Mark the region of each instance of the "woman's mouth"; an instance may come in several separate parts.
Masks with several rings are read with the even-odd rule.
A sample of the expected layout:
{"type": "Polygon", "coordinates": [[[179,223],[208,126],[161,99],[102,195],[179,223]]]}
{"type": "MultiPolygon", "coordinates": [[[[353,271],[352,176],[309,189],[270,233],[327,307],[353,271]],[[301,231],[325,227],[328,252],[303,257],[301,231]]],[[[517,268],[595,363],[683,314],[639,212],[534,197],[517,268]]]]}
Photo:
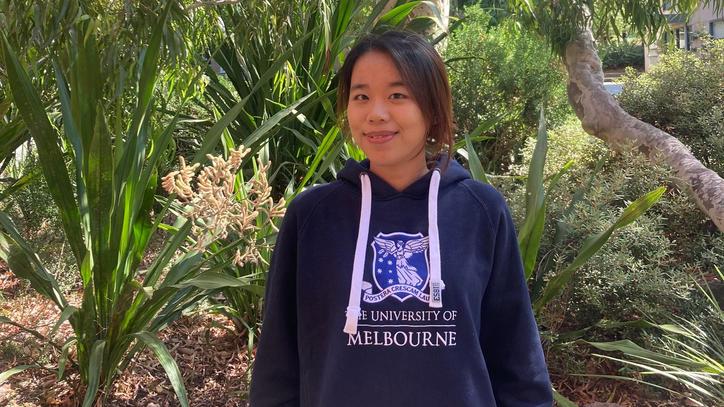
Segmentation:
{"type": "Polygon", "coordinates": [[[372,132],[363,133],[370,143],[375,144],[381,144],[386,142],[392,139],[398,132],[394,131],[378,131],[372,132]]]}

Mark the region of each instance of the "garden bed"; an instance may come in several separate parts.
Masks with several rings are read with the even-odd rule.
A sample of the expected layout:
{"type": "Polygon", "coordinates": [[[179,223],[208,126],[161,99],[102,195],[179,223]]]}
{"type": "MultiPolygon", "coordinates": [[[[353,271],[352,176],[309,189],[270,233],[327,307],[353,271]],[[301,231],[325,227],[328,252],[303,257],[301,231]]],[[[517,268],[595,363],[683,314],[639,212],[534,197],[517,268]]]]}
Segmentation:
{"type": "MultiPolygon", "coordinates": [[[[195,406],[247,406],[246,402],[250,375],[249,358],[244,342],[233,330],[233,325],[224,317],[207,313],[182,318],[159,335],[177,362],[184,378],[190,405],[195,406]]],[[[56,383],[54,370],[31,369],[13,376],[6,382],[0,385],[0,405],[29,407],[34,406],[79,406],[79,378],[76,370],[69,368],[63,381],[56,383]]],[[[141,406],[177,406],[178,402],[164,371],[150,351],[146,350],[137,356],[126,371],[114,383],[105,405],[122,407],[141,406]]],[[[4,288],[0,293],[0,314],[28,327],[32,327],[44,335],[48,333],[59,315],[54,304],[40,296],[15,288],[9,290],[4,288]]],[[[14,366],[39,362],[53,369],[57,363],[57,353],[47,348],[29,334],[20,332],[16,327],[4,326],[0,335],[0,371],[4,371],[14,366]],[[48,357],[52,352],[56,357],[48,357]]],[[[61,327],[55,341],[59,344],[72,333],[67,323],[61,327]]],[[[0,271],[0,281],[11,287],[8,281],[17,281],[9,273],[0,271]]],[[[78,298],[77,294],[68,297],[78,298]]]]}
{"type": "MultiPolygon", "coordinates": [[[[224,317],[207,313],[182,318],[159,335],[177,362],[184,378],[191,406],[246,406],[250,376],[249,357],[244,340],[233,331],[233,325],[224,317]]],[[[683,399],[655,393],[639,385],[614,380],[571,376],[555,372],[560,361],[549,360],[554,386],[564,395],[582,406],[616,406],[629,407],[678,406],[687,405],[683,399]]],[[[29,407],[44,406],[60,406],[67,407],[80,405],[77,370],[69,369],[63,381],[56,383],[54,370],[31,369],[13,376],[0,387],[0,405],[29,407]]],[[[156,358],[147,350],[138,355],[114,384],[105,405],[122,407],[143,406],[177,406],[176,397],[166,376],[156,358]]],[[[0,315],[8,317],[45,335],[49,332],[59,315],[55,306],[46,299],[26,290],[9,272],[3,269],[0,273],[1,290],[0,315]]],[[[53,369],[58,361],[46,355],[53,353],[32,336],[21,332],[17,328],[5,326],[0,335],[0,371],[4,371],[14,366],[42,362],[53,369]]],[[[592,359],[586,369],[598,374],[616,374],[615,367],[610,363],[592,359]]],[[[59,344],[72,333],[67,323],[61,327],[55,341],[59,344]]],[[[68,297],[76,301],[81,297],[77,293],[68,297]]]]}

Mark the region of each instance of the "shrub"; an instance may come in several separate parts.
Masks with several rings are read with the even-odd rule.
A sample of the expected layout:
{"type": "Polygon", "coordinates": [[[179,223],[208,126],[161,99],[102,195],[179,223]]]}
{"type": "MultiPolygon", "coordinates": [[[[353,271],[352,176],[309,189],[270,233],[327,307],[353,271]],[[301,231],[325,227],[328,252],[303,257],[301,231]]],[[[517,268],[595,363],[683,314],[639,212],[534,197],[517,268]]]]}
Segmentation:
{"type": "Polygon", "coordinates": [[[522,30],[511,20],[503,20],[499,25],[491,26],[489,14],[478,6],[465,7],[465,21],[451,35],[445,51],[459,133],[467,135],[483,121],[496,117],[502,117],[491,135],[495,140],[485,142],[475,150],[481,151],[488,172],[502,173],[514,162],[525,140],[526,135],[534,133],[538,122],[538,110],[542,101],[547,100],[549,121],[559,123],[569,112],[565,88],[565,74],[558,58],[553,55],[548,47],[531,33],[522,30]]]}
{"type": "MultiPolygon", "coordinates": [[[[679,393],[670,387],[670,382],[675,382],[680,386],[686,387],[692,393],[686,396],[691,405],[724,405],[724,389],[720,380],[724,372],[724,366],[721,361],[724,350],[724,314],[710,283],[694,281],[700,292],[699,296],[707,302],[711,313],[703,321],[696,315],[696,320],[691,321],[685,316],[678,315],[667,318],[664,324],[649,323],[650,327],[658,329],[660,337],[653,338],[647,350],[628,340],[602,343],[588,343],[601,350],[622,352],[624,357],[604,355],[596,355],[604,358],[617,361],[638,373],[636,378],[621,377],[621,379],[650,384],[658,388],[663,388],[673,393],[679,393]],[[653,379],[666,379],[662,386],[652,383],[653,379]]],[[[724,276],[717,268],[715,277],[721,281],[724,276]]]]}
{"type": "MultiPolygon", "coordinates": [[[[158,178],[157,165],[172,137],[177,117],[162,128],[153,127],[153,93],[161,64],[162,38],[173,3],[169,2],[158,16],[137,76],[128,77],[128,86],[138,92],[128,116],[114,108],[105,108],[101,70],[102,60],[116,55],[112,47],[96,47],[102,42],[101,20],[81,20],[72,27],[79,34],[64,44],[68,60],[56,63],[56,83],[63,123],[62,131],[52,125],[31,79],[4,37],[0,43],[14,100],[36,146],[42,173],[57,210],[66,240],[75,258],[76,268],[83,287],[81,304],[72,305],[46,267],[54,258],[41,258],[19,231],[9,216],[0,210],[0,256],[16,276],[28,280],[37,293],[53,301],[61,313],[57,325],[68,321],[74,334],[63,343],[58,365],[58,378],[63,377],[66,365],[77,367],[85,392],[83,407],[94,405],[98,395],[103,400],[115,377],[122,372],[137,352],[146,347],[152,350],[169,377],[180,405],[189,406],[181,374],[165,346],[155,334],[206,298],[208,290],[198,282],[210,274],[205,268],[206,261],[201,250],[191,250],[175,255],[191,229],[189,221],[163,226],[173,232],[149,267],[141,269],[141,262],[148,252],[150,240],[159,229],[168,205],[159,214],[153,211],[158,178]],[[110,122],[120,131],[111,138],[110,122]]],[[[42,367],[34,364],[20,366],[2,373],[6,378],[25,369],[42,367]]],[[[3,316],[0,323],[17,325],[3,316]]]]}
{"type": "Polygon", "coordinates": [[[604,44],[599,47],[598,52],[600,58],[602,62],[603,69],[609,69],[626,67],[631,66],[631,67],[642,68],[644,67],[644,49],[642,45],[630,43],[626,41],[609,44],[604,44]]]}
{"type": "MultiPolygon", "coordinates": [[[[575,161],[577,167],[594,167],[597,160],[609,153],[603,141],[590,135],[583,130],[578,119],[574,116],[570,116],[559,125],[548,130],[548,152],[544,169],[544,177],[550,177],[556,173],[570,160],[575,161]]],[[[513,175],[523,175],[527,173],[529,164],[535,147],[535,139],[529,137],[521,149],[522,162],[510,168],[513,175]]]]}
{"type": "Polygon", "coordinates": [[[623,78],[623,91],[618,97],[623,108],[631,114],[673,135],[689,147],[694,155],[706,166],[720,174],[724,174],[724,40],[709,41],[696,53],[673,49],[662,56],[659,62],[647,73],[638,75],[629,70],[623,78]]]}
{"type": "MultiPolygon", "coordinates": [[[[646,316],[656,319],[675,313],[699,314],[703,312],[703,304],[693,299],[690,273],[698,270],[708,273],[724,260],[724,247],[721,236],[711,234],[707,228],[706,220],[690,198],[676,188],[669,169],[651,164],[639,155],[613,153],[598,140],[586,134],[575,119],[549,131],[549,148],[546,175],[555,174],[568,159],[575,159],[576,163],[552,192],[543,242],[541,246],[539,267],[545,275],[555,274],[568,264],[586,237],[603,229],[618,216],[626,203],[661,185],[668,185],[668,191],[660,202],[631,225],[614,234],[599,252],[577,272],[559,303],[543,315],[542,323],[562,332],[591,326],[601,319],[624,321],[646,316]]],[[[524,187],[509,179],[501,183],[507,192],[514,217],[519,226],[525,211],[524,187]]],[[[535,141],[531,138],[522,150],[524,166],[529,162],[535,141]]],[[[611,332],[600,332],[605,338],[611,332]]]]}

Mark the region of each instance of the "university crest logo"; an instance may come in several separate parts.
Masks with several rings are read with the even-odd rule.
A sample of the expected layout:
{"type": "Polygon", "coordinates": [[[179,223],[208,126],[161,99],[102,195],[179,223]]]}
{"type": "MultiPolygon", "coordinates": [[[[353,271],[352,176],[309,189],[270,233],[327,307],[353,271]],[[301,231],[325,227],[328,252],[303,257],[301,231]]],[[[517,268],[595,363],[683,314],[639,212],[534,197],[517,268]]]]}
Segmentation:
{"type": "Polygon", "coordinates": [[[372,267],[372,273],[375,285],[379,291],[373,294],[373,285],[367,281],[363,282],[363,301],[370,303],[376,303],[382,301],[388,297],[393,296],[402,302],[410,298],[415,297],[424,302],[429,302],[429,294],[424,292],[429,281],[428,238],[419,233],[414,235],[398,232],[387,234],[379,233],[374,239],[371,245],[374,251],[372,267]]]}

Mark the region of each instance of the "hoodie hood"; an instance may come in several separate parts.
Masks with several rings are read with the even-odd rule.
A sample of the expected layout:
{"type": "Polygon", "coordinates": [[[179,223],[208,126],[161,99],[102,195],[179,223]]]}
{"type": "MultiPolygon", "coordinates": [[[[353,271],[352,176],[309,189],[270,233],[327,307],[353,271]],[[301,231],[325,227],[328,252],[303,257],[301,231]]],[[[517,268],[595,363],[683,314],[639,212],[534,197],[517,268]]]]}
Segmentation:
{"type": "MultiPolygon", "coordinates": [[[[359,189],[361,186],[360,173],[368,173],[371,185],[372,199],[377,200],[392,199],[400,195],[412,196],[418,198],[428,197],[429,185],[433,171],[430,171],[422,177],[411,184],[402,191],[397,191],[381,178],[370,171],[370,162],[366,159],[359,163],[353,159],[349,159],[342,170],[338,174],[337,179],[353,184],[359,189]]],[[[470,178],[469,172],[453,159],[450,159],[446,169],[444,164],[448,159],[447,155],[442,155],[439,159],[435,161],[435,165],[434,169],[440,169],[440,188],[444,188],[470,178]]]]}
{"type": "Polygon", "coordinates": [[[429,252],[430,263],[429,308],[442,308],[442,292],[445,286],[441,276],[441,266],[440,243],[438,225],[438,193],[440,189],[468,178],[468,173],[455,160],[448,164],[443,177],[442,172],[447,155],[435,162],[435,168],[403,190],[398,192],[383,180],[369,171],[369,159],[359,163],[350,159],[343,170],[339,175],[340,179],[351,183],[361,189],[361,203],[360,218],[349,295],[344,332],[353,335],[357,333],[357,325],[361,310],[360,303],[371,216],[372,199],[393,199],[400,196],[422,197],[428,195],[428,236],[420,242],[429,252]]]}

